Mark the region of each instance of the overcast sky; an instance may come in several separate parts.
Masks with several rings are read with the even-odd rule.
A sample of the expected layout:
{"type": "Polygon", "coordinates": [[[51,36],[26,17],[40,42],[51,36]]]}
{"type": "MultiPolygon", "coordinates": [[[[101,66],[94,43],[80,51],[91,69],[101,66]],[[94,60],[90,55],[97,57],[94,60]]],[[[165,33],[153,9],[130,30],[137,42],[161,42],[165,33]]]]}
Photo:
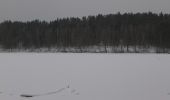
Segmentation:
{"type": "Polygon", "coordinates": [[[0,0],[0,22],[6,20],[14,20],[25,21],[37,19],[50,21],[55,19],[58,18],[66,17],[75,16],[79,17],[91,15],[102,14],[115,13],[119,11],[122,12],[145,12],[152,11],[158,13],[162,11],[166,13],[170,13],[170,8],[169,3],[170,5],[170,0],[0,0]]]}

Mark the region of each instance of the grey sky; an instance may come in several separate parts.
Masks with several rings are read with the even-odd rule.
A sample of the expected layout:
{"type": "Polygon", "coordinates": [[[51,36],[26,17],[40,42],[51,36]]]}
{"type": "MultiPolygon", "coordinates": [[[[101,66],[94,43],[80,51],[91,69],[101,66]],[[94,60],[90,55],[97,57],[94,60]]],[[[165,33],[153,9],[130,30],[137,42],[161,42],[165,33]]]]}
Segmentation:
{"type": "Polygon", "coordinates": [[[6,20],[10,19],[11,20],[21,20],[23,21],[36,19],[47,20],[47,21],[56,19],[57,18],[65,17],[76,16],[80,17],[90,15],[95,15],[100,13],[102,14],[115,13],[119,11],[122,12],[143,12],[152,11],[158,13],[162,11],[166,13],[170,13],[170,8],[169,3],[170,5],[170,0],[0,0],[0,22],[6,20]]]}

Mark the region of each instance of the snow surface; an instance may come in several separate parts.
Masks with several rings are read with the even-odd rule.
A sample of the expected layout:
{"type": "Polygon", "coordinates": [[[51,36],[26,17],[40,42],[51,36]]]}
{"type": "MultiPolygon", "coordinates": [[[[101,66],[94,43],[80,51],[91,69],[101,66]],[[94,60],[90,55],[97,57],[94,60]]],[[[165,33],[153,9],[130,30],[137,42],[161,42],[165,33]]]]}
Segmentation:
{"type": "Polygon", "coordinates": [[[89,53],[85,54],[59,53],[0,53],[0,100],[170,100],[170,55],[162,54],[97,54],[89,53]],[[55,93],[50,95],[43,95],[31,98],[24,98],[19,95],[24,94],[31,94],[35,95],[44,93],[55,93]],[[54,91],[61,91],[59,92],[52,92],[54,91]]]}

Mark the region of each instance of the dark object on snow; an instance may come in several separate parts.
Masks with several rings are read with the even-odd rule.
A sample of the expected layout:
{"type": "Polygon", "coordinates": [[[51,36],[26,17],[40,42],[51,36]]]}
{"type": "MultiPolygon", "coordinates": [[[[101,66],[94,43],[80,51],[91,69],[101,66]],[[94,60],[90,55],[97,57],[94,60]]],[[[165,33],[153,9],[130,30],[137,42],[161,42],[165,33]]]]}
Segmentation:
{"type": "Polygon", "coordinates": [[[68,88],[70,88],[69,84],[67,87],[68,88]]]}
{"type": "Polygon", "coordinates": [[[56,94],[63,91],[64,90],[66,89],[64,88],[62,88],[58,90],[53,92],[49,92],[47,93],[34,95],[26,94],[21,94],[20,97],[30,98],[40,96],[44,96],[49,95],[56,94]]]}
{"type": "Polygon", "coordinates": [[[21,94],[20,96],[23,97],[28,98],[35,97],[33,95],[21,94]]]}
{"type": "MultiPolygon", "coordinates": [[[[47,92],[47,93],[43,93],[43,94],[21,94],[19,96],[24,98],[33,98],[33,97],[37,97],[37,96],[46,96],[46,95],[53,95],[53,94],[56,94],[61,92],[64,91],[65,89],[70,88],[69,84],[67,87],[64,88],[62,88],[56,91],[53,91],[53,92],[47,92]]],[[[8,93],[6,93],[7,95],[15,95],[15,94],[12,93],[11,94],[8,93]]],[[[3,92],[0,91],[0,94],[2,94],[3,92]]],[[[74,91],[73,92],[74,92],[74,91]]],[[[16,95],[17,95],[17,94],[16,95]]]]}

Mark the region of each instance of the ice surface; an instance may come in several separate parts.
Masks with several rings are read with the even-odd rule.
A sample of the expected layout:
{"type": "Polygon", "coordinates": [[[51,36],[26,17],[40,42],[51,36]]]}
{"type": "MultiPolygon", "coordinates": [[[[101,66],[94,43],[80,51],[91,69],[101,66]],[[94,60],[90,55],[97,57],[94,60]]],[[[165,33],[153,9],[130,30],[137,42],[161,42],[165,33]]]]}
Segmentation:
{"type": "Polygon", "coordinates": [[[0,53],[0,100],[64,100],[170,100],[170,55],[162,54],[94,54],[90,53],[88,54],[54,53],[0,53]],[[23,98],[19,95],[24,94],[33,94],[45,94],[48,93],[53,93],[50,95],[45,95],[39,96],[32,98],[23,98]],[[63,88],[66,88],[59,92],[55,92],[63,88]]]}

